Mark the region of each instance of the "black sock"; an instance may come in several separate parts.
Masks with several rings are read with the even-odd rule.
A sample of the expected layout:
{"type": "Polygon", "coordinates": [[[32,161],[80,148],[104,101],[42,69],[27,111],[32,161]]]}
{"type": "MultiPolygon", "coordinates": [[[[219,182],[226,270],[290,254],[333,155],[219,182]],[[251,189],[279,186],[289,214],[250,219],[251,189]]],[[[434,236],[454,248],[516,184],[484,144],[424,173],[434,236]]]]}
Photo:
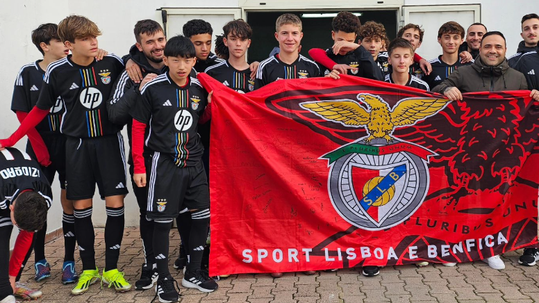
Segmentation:
{"type": "Polygon", "coordinates": [[[201,263],[204,251],[204,247],[206,242],[208,230],[208,226],[210,218],[210,212],[209,208],[207,208],[191,212],[191,227],[189,239],[189,248],[188,252],[190,256],[190,261],[187,267],[187,271],[193,272],[201,268],[201,263]]]}
{"type": "Polygon", "coordinates": [[[107,220],[105,230],[106,257],[105,264],[106,262],[105,271],[116,269],[120,253],[121,243],[123,236],[125,221],[124,210],[124,206],[118,208],[106,207],[107,220]]]}
{"type": "Polygon", "coordinates": [[[146,217],[146,211],[142,212],[141,211],[139,223],[140,235],[142,240],[142,244],[145,260],[145,264],[148,264],[150,266],[155,263],[155,257],[153,247],[153,242],[154,222],[146,217]]]}
{"type": "Polygon", "coordinates": [[[153,248],[155,256],[155,261],[160,279],[162,279],[170,275],[168,266],[169,244],[169,235],[171,227],[172,220],[164,220],[162,221],[154,221],[153,248]]]}
{"type": "Polygon", "coordinates": [[[73,214],[66,214],[64,211],[62,219],[62,225],[64,237],[64,262],[69,261],[74,261],[74,254],[76,242],[75,233],[75,225],[74,223],[75,219],[73,214]]]}
{"type": "Polygon", "coordinates": [[[9,217],[5,218],[3,217],[0,221],[0,240],[0,273],[2,273],[0,277],[0,300],[2,300],[9,295],[13,295],[13,290],[11,287],[8,276],[9,269],[10,251],[10,239],[13,227],[11,224],[9,217]]]}
{"type": "Polygon", "coordinates": [[[38,231],[34,234],[34,252],[35,262],[41,261],[41,260],[45,259],[45,239],[47,227],[47,222],[45,221],[43,228],[38,231]]]}
{"type": "Polygon", "coordinates": [[[184,248],[188,255],[189,253],[189,239],[191,227],[191,212],[187,211],[179,214],[176,220],[178,232],[179,232],[181,240],[181,244],[184,248]]]}
{"type": "Polygon", "coordinates": [[[92,216],[92,207],[80,210],[74,209],[74,215],[75,219],[74,223],[75,229],[76,241],[78,242],[80,254],[83,266],[83,270],[96,270],[95,257],[95,253],[94,246],[95,238],[94,229],[91,216],[92,216]]]}

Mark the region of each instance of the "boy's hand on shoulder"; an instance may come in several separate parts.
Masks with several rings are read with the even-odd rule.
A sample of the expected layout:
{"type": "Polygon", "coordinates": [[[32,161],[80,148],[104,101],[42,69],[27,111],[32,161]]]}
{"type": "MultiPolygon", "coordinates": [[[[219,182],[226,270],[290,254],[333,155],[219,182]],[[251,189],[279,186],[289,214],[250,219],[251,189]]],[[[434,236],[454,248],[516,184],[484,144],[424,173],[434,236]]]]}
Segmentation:
{"type": "Polygon", "coordinates": [[[250,78],[253,79],[256,77],[256,74],[259,66],[259,62],[257,61],[253,62],[252,62],[249,67],[251,71],[250,78]]]}
{"type": "Polygon", "coordinates": [[[136,174],[133,175],[133,179],[137,187],[145,187],[146,185],[146,175],[145,173],[141,174],[134,173],[136,174]]]}
{"type": "Polygon", "coordinates": [[[207,97],[207,103],[210,104],[212,103],[212,100],[213,90],[210,92],[209,93],[207,97]]]}
{"type": "Polygon", "coordinates": [[[467,51],[464,51],[460,53],[459,56],[461,60],[461,63],[467,63],[472,61],[473,59],[472,55],[467,51]]]}
{"type": "Polygon", "coordinates": [[[102,49],[98,49],[98,53],[96,57],[95,57],[97,61],[103,60],[104,56],[108,55],[108,52],[107,51],[102,49]]]}
{"type": "Polygon", "coordinates": [[[345,52],[349,52],[354,50],[358,48],[359,46],[360,45],[352,42],[344,41],[336,41],[332,48],[334,54],[336,55],[340,53],[341,51],[345,52]]]}
{"type": "Polygon", "coordinates": [[[156,78],[158,75],[154,73],[150,73],[146,75],[140,84],[139,89],[140,92],[145,85],[145,84],[156,78]]]}
{"type": "Polygon", "coordinates": [[[430,74],[432,70],[432,66],[431,65],[428,61],[422,58],[419,62],[420,66],[420,67],[425,74],[425,75],[429,75],[430,74]]]}
{"type": "Polygon", "coordinates": [[[129,77],[134,83],[140,83],[143,77],[142,78],[142,73],[140,68],[138,64],[137,64],[131,59],[129,59],[126,64],[125,66],[125,70],[126,70],[129,77]]]}

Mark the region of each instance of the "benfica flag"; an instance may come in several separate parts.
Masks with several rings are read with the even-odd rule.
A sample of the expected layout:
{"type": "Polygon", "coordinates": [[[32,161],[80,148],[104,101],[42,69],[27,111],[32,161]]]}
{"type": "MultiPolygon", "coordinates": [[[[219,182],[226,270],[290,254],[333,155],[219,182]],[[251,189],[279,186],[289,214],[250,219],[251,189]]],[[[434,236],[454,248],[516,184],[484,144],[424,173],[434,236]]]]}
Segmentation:
{"type": "Polygon", "coordinates": [[[437,262],[471,262],[537,243],[538,152],[539,116],[538,103],[531,100],[527,91],[513,91],[465,94],[464,101],[449,102],[440,95],[377,81],[345,76],[338,80],[323,78],[281,80],[248,94],[239,94],[202,73],[198,78],[209,91],[213,90],[210,155],[211,236],[210,275],[241,273],[287,272],[357,267],[371,265],[381,266],[410,264],[422,261],[437,262]]]}

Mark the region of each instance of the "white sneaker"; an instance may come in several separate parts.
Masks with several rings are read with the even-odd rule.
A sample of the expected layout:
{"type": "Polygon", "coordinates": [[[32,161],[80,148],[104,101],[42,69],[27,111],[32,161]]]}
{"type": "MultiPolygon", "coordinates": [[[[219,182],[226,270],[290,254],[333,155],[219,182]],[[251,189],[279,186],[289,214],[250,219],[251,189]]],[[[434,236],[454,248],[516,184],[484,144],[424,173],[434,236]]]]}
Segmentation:
{"type": "Polygon", "coordinates": [[[443,264],[443,266],[449,267],[453,267],[457,265],[457,263],[453,262],[446,262],[441,264],[443,264]]]}
{"type": "Polygon", "coordinates": [[[484,262],[488,264],[491,268],[499,270],[505,269],[505,265],[503,261],[500,257],[501,256],[496,255],[496,256],[491,257],[481,260],[484,262]]]}
{"type": "Polygon", "coordinates": [[[17,302],[14,296],[12,295],[8,295],[8,296],[1,300],[0,303],[15,303],[17,302]]]}

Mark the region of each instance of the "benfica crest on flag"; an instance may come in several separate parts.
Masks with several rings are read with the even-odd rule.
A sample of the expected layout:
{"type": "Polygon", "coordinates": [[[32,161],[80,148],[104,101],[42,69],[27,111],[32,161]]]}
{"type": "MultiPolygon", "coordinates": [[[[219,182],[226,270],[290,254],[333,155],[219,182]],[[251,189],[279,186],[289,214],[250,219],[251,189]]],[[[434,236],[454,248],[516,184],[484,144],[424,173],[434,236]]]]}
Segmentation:
{"type": "Polygon", "coordinates": [[[538,164],[538,105],[528,97],[529,92],[466,93],[463,101],[450,102],[441,96],[410,88],[345,75],[339,80],[324,78],[283,80],[247,94],[238,94],[202,73],[199,78],[206,88],[214,91],[211,109],[210,177],[212,248],[210,256],[211,275],[239,273],[278,272],[411,264],[422,261],[437,262],[470,262],[537,243],[537,202],[539,177],[533,170],[538,164]]]}
{"type": "Polygon", "coordinates": [[[331,168],[328,189],[332,203],[340,214],[349,222],[355,226],[369,230],[382,230],[400,223],[409,218],[424,200],[429,181],[426,155],[435,154],[427,149],[401,141],[391,135],[395,127],[411,125],[417,121],[432,116],[445,107],[449,100],[441,98],[409,98],[401,100],[391,111],[388,104],[379,96],[368,94],[359,94],[357,98],[367,106],[368,112],[356,102],[349,100],[304,102],[299,105],[309,110],[326,120],[340,123],[346,126],[365,126],[368,136],[359,139],[355,142],[341,147],[322,157],[330,160],[331,168]]]}

